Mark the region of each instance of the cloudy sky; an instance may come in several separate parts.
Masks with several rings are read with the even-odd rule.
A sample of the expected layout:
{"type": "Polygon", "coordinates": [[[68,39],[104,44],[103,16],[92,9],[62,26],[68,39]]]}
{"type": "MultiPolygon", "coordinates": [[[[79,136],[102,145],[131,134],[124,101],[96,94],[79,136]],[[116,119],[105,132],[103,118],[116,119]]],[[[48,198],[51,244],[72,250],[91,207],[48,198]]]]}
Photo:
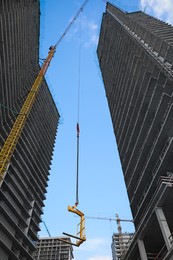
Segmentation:
{"type": "Polygon", "coordinates": [[[173,1],[171,0],[141,0],[141,4],[142,10],[144,10],[148,13],[154,16],[171,24],[172,24],[173,20],[173,1]]]}
{"type": "MultiPolygon", "coordinates": [[[[117,212],[120,218],[127,219],[131,219],[131,214],[128,201],[114,135],[108,107],[103,84],[96,53],[102,15],[105,10],[105,0],[89,0],[89,1],[84,11],[58,47],[57,51],[46,76],[47,81],[61,116],[57,134],[56,142],[52,164],[47,197],[45,204],[43,219],[44,219],[52,236],[61,236],[62,232],[75,234],[77,221],[67,210],[67,206],[75,203],[76,148],[76,136],[78,84],[80,78],[80,159],[79,182],[79,207],[87,216],[113,218],[117,212]]],[[[55,44],[76,12],[82,4],[84,0],[69,0],[65,1],[47,0],[41,0],[41,24],[40,47],[40,58],[45,58],[48,52],[49,46],[55,44]]],[[[106,221],[91,219],[86,219],[86,231],[87,241],[78,248],[74,248],[74,252],[75,260],[111,260],[111,239],[113,232],[117,232],[116,221],[106,221]]],[[[111,2],[127,11],[142,10],[167,22],[173,23],[173,0],[125,0],[123,1],[117,0],[111,2]]],[[[123,231],[132,232],[134,227],[130,224],[122,223],[123,231]]],[[[47,236],[45,228],[41,224],[41,229],[40,236],[47,236]]]]}

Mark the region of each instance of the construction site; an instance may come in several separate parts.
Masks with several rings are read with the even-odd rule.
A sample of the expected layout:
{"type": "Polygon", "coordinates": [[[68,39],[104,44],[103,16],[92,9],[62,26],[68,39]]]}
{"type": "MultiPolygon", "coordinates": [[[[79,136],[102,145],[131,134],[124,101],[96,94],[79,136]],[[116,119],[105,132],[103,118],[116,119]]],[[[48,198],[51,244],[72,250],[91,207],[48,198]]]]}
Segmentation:
{"type": "Polygon", "coordinates": [[[167,14],[164,8],[157,16],[156,9],[161,10],[163,3],[159,6],[159,0],[154,7],[146,1],[136,0],[122,2],[117,0],[112,2],[87,0],[83,1],[27,0],[0,0],[0,176],[0,260],[173,260],[173,166],[172,162],[173,146],[173,102],[172,98],[173,86],[173,18],[173,2],[167,0],[167,14]]]}

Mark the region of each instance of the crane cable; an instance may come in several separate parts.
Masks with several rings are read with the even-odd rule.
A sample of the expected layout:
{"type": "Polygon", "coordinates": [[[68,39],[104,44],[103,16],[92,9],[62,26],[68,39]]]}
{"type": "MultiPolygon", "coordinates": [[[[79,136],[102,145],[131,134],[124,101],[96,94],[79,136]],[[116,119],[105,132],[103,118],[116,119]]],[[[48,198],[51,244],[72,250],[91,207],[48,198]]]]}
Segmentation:
{"type": "MultiPolygon", "coordinates": [[[[80,102],[80,81],[81,55],[81,21],[80,23],[80,29],[79,34],[80,32],[79,41],[79,54],[78,71],[78,75],[77,94],[77,124],[76,128],[77,132],[77,156],[76,175],[76,201],[74,205],[75,206],[68,206],[68,211],[73,213],[80,217],[80,221],[78,225],[77,226],[77,231],[76,235],[72,235],[68,233],[63,232],[64,235],[69,237],[71,238],[75,238],[76,240],[76,242],[67,241],[67,240],[60,238],[58,238],[58,240],[71,245],[79,247],[85,240],[86,242],[85,229],[85,220],[84,213],[77,208],[77,207],[79,203],[78,193],[78,189],[79,169],[79,135],[80,131],[79,124],[80,102]]],[[[86,3],[88,1],[85,1],[85,5],[86,3]]]]}
{"type": "Polygon", "coordinates": [[[79,21],[79,52],[78,69],[78,81],[77,98],[77,124],[76,128],[77,132],[77,157],[76,174],[76,199],[75,206],[77,207],[79,203],[79,196],[78,192],[79,180],[79,142],[80,128],[79,124],[80,118],[80,98],[81,80],[81,18],[79,21]]]}
{"type": "Polygon", "coordinates": [[[76,199],[75,206],[77,207],[79,203],[78,187],[79,185],[78,186],[79,178],[79,135],[80,131],[79,127],[79,123],[77,123],[77,128],[76,126],[77,130],[77,163],[76,178],[76,199]]]}

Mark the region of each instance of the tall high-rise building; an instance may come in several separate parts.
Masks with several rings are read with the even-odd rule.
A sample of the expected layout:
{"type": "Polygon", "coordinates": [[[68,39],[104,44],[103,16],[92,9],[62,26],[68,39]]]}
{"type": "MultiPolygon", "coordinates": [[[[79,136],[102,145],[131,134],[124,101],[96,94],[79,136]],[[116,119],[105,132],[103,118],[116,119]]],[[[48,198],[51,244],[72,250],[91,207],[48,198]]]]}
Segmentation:
{"type": "MultiPolygon", "coordinates": [[[[42,209],[45,196],[53,149],[59,116],[58,112],[46,82],[44,80],[40,89],[16,147],[8,168],[3,180],[0,183],[0,260],[33,260],[33,251],[35,251],[35,243],[39,229],[39,224],[41,220],[42,209]]],[[[0,3],[0,147],[2,147],[20,110],[33,83],[39,70],[39,45],[40,11],[40,3],[36,0],[2,0],[0,3]]]]}
{"type": "Polygon", "coordinates": [[[173,27],[140,11],[131,13],[127,13],[108,3],[102,22],[98,48],[98,56],[113,125],[117,143],[126,186],[136,231],[130,247],[123,259],[134,260],[140,259],[144,260],[149,259],[173,259],[173,212],[172,208],[173,202],[173,162],[172,158],[173,150],[173,39],[173,27]]]}
{"type": "Polygon", "coordinates": [[[73,255],[73,246],[69,244],[59,240],[59,238],[70,243],[71,241],[72,240],[68,237],[63,237],[49,237],[39,238],[38,242],[36,244],[36,249],[37,249],[34,254],[34,259],[37,260],[71,260],[74,258],[73,255]]]}

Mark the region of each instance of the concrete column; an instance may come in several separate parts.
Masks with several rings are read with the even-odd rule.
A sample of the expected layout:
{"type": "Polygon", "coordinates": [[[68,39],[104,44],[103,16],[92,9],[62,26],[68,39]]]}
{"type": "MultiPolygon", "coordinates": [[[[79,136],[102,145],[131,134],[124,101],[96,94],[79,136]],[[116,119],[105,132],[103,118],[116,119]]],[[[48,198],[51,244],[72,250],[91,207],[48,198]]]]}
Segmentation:
{"type": "Polygon", "coordinates": [[[171,245],[169,237],[171,237],[171,233],[167,223],[167,220],[166,219],[163,211],[162,208],[156,208],[155,211],[160,227],[165,243],[168,250],[171,248],[171,245]]]}
{"type": "Polygon", "coordinates": [[[141,260],[147,260],[148,259],[147,254],[145,248],[145,246],[143,240],[138,239],[138,246],[140,254],[141,260]]]}

